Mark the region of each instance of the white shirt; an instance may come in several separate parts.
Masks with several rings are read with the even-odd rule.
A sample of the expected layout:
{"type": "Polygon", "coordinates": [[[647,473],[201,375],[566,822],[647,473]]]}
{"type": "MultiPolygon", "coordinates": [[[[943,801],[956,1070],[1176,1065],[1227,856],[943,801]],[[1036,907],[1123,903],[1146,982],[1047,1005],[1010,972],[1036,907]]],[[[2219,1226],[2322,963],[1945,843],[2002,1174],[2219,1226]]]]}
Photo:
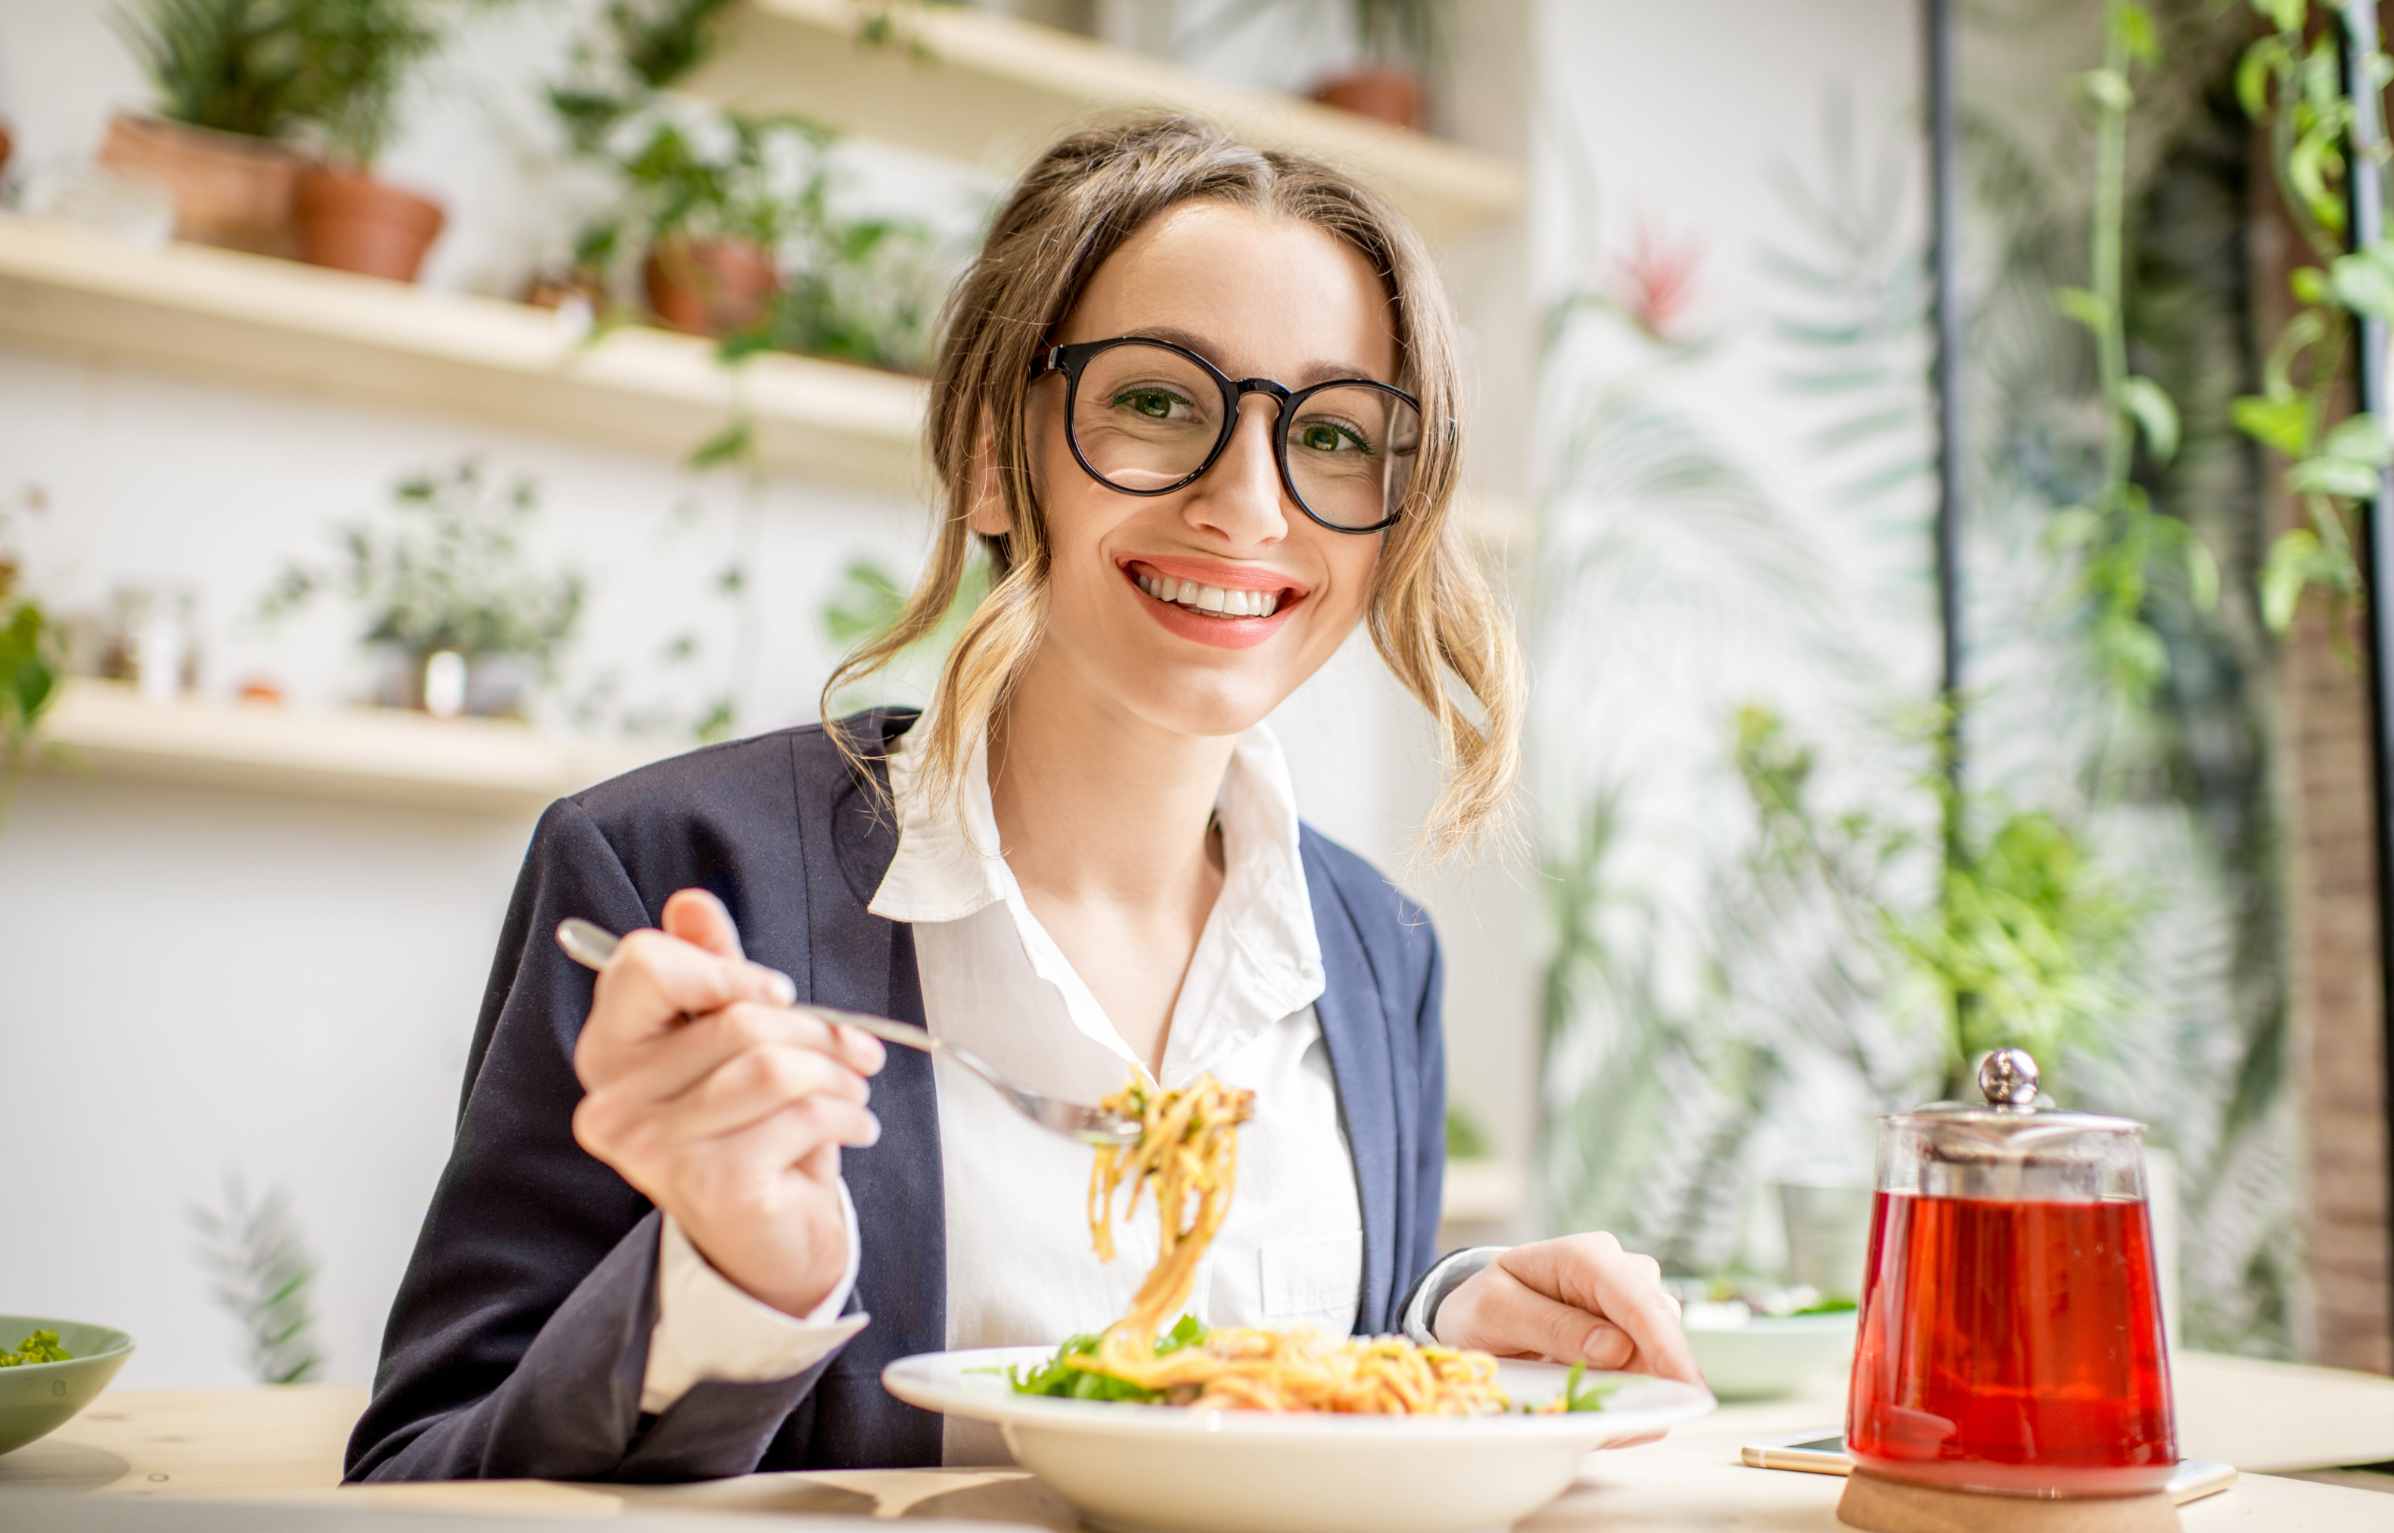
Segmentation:
{"type": "MultiPolygon", "coordinates": [[[[1240,1132],[1238,1192],[1201,1269],[1190,1307],[1203,1322],[1350,1332],[1358,1311],[1363,1233],[1354,1172],[1314,1003],[1325,983],[1288,773],[1277,741],[1260,725],[1239,738],[1218,799],[1225,881],[1188,966],[1169,1026],[1161,1084],[1178,1087],[1202,1072],[1257,1094],[1257,1117],[1240,1132]]],[[[963,823],[920,791],[920,723],[894,744],[889,765],[899,842],[870,910],[911,924],[928,1025],[1032,1088],[1091,1102],[1148,1073],[1028,905],[1000,851],[982,743],[968,764],[963,823]]],[[[1132,1223],[1117,1223],[1117,1260],[1099,1264],[1084,1219],[1091,1152],[1029,1124],[980,1081],[941,1058],[935,1065],[946,1227],[947,1347],[1051,1344],[1104,1326],[1124,1311],[1155,1254],[1153,1199],[1132,1223]]],[[[784,1378],[818,1362],[863,1327],[863,1317],[838,1318],[853,1286],[860,1249],[851,1205],[848,1273],[813,1315],[794,1319],[752,1298],[713,1271],[668,1216],[661,1243],[658,1304],[641,1404],[661,1412],[698,1380],[784,1378]]],[[[995,1431],[949,1419],[942,1454],[949,1465],[1006,1461],[995,1431]]],[[[1419,1301],[1405,1328],[1424,1341],[1419,1301]]]]}

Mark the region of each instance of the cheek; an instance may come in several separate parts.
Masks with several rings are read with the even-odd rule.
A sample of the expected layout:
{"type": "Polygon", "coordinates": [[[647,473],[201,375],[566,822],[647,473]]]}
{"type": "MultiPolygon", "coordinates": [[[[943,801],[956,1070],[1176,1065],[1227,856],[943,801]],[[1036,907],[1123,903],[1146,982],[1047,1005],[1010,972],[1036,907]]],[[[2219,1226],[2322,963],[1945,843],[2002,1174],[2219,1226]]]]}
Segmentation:
{"type": "Polygon", "coordinates": [[[1324,616],[1330,620],[1324,624],[1341,642],[1362,618],[1372,598],[1384,535],[1355,536],[1324,532],[1323,537],[1333,540],[1323,551],[1323,563],[1330,575],[1331,599],[1326,605],[1324,616]]]}

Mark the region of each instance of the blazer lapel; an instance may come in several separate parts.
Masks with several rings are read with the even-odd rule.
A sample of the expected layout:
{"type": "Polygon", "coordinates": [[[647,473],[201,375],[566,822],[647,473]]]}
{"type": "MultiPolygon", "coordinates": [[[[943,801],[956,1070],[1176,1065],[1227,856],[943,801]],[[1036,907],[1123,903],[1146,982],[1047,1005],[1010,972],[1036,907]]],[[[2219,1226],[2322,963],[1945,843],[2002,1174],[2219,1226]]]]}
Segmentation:
{"type": "Polygon", "coordinates": [[[1396,1227],[1399,1211],[1399,1134],[1393,1064],[1380,994],[1357,929],[1325,864],[1307,848],[1305,860],[1307,883],[1321,946],[1325,988],[1315,1007],[1329,1055],[1335,1089],[1355,1165],[1364,1236],[1359,1317],[1367,1330],[1388,1328],[1400,1235],[1396,1227]]]}
{"type": "MultiPolygon", "coordinates": [[[[930,1058],[914,1049],[892,1048],[872,1088],[872,1104],[884,1127],[879,1143],[843,1155],[843,1171],[863,1237],[855,1302],[874,1322],[841,1353],[834,1370],[878,1374],[887,1363],[910,1354],[941,1351],[945,1344],[945,1229],[937,1104],[930,1058]]],[[[924,1009],[910,929],[871,914],[866,905],[896,852],[895,824],[887,808],[850,775],[841,785],[798,794],[801,806],[826,805],[823,823],[806,825],[811,1000],[924,1026],[924,1009]]],[[[942,1450],[939,1418],[894,1402],[899,1440],[876,1445],[889,1462],[937,1464],[942,1450]]],[[[911,715],[876,713],[849,721],[869,744],[882,747],[911,720],[911,715]]]]}

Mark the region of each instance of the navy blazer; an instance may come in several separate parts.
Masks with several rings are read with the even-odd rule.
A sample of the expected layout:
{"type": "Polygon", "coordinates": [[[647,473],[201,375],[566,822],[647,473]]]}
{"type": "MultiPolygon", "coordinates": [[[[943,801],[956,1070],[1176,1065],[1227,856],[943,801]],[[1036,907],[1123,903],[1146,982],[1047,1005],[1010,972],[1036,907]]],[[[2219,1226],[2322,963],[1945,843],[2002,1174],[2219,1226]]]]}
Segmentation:
{"type": "MultiPolygon", "coordinates": [[[[530,1477],[593,1480],[680,1480],[777,1470],[937,1465],[942,1447],[938,1417],[899,1403],[878,1382],[886,1363],[946,1344],[942,1165],[930,1059],[896,1048],[872,1087],[882,1138],[842,1157],[861,1232],[861,1267],[850,1309],[870,1312],[870,1327],[799,1377],[758,1383],[701,1382],[660,1415],[639,1409],[655,1300],[660,1215],[643,1196],[574,1142],[570,1117],[583,1092],[571,1063],[594,983],[552,941],[560,920],[581,915],[617,931],[653,925],[674,890],[701,885],[724,899],[753,959],[791,974],[803,1000],[916,1022],[925,1020],[909,928],[866,909],[896,849],[893,822],[818,725],[703,749],[626,775],[550,806],[538,824],[506,916],[470,1055],[454,1145],[394,1302],[373,1393],[347,1447],[347,1480],[530,1477]]],[[[1424,915],[1365,862],[1307,827],[1300,836],[1327,984],[1317,1006],[1355,1164],[1365,1240],[1357,1314],[1363,1332],[1396,1331],[1409,1293],[1432,1265],[1443,1170],[1444,1073],[1438,948],[1424,915]]],[[[886,746],[915,716],[894,709],[855,716],[847,725],[869,748],[886,746]]]]}

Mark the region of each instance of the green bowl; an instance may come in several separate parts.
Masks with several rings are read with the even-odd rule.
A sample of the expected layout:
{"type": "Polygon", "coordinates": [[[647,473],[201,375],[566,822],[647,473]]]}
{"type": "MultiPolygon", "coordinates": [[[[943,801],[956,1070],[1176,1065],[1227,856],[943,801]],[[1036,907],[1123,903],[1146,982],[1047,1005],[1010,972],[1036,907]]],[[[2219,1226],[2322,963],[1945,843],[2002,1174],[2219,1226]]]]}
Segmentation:
{"type": "Polygon", "coordinates": [[[0,1314],[0,1350],[13,1350],[28,1333],[39,1328],[54,1331],[71,1356],[67,1361],[0,1368],[0,1456],[41,1438],[67,1421],[100,1394],[134,1351],[132,1337],[114,1328],[46,1317],[0,1314]]]}

